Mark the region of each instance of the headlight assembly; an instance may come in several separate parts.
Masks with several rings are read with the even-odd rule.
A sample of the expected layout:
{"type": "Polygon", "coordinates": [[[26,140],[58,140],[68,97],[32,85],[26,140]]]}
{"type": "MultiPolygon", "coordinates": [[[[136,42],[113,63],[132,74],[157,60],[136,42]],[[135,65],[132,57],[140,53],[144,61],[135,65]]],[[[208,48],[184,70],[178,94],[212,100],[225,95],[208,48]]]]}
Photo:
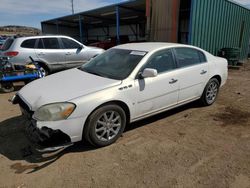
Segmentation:
{"type": "Polygon", "coordinates": [[[42,106],[37,110],[35,111],[34,116],[33,114],[34,119],[41,121],[55,121],[67,119],[72,113],[76,107],[76,105],[72,103],[66,102],[62,102],[64,103],[55,103],[49,104],[42,106]]]}

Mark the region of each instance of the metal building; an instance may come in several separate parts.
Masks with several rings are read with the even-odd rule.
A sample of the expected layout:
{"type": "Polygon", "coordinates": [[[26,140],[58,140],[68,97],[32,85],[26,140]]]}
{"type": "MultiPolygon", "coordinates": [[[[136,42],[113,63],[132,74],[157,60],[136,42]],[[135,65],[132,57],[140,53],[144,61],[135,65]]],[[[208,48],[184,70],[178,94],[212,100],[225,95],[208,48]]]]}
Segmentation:
{"type": "Polygon", "coordinates": [[[190,33],[189,43],[193,45],[198,46],[214,54],[218,53],[218,50],[224,47],[237,47],[241,49],[241,60],[247,57],[250,39],[250,10],[235,3],[231,1],[227,0],[192,0],[191,11],[190,29],[190,33]]]}
{"type": "Polygon", "coordinates": [[[71,36],[82,42],[94,40],[102,40],[108,36],[116,36],[118,43],[121,35],[128,35],[131,41],[159,41],[184,43],[194,45],[202,48],[216,55],[221,48],[230,47],[236,47],[241,49],[241,59],[246,59],[249,48],[250,36],[250,10],[230,0],[132,0],[129,1],[96,9],[45,21],[41,23],[43,33],[48,34],[62,34],[71,36]]]}

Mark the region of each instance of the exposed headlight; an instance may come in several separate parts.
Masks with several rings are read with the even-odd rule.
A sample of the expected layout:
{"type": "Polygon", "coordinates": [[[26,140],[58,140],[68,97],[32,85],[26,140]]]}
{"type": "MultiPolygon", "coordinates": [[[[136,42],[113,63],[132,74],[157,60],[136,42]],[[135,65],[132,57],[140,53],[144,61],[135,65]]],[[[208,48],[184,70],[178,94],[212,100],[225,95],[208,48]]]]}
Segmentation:
{"type": "Polygon", "coordinates": [[[35,111],[34,116],[33,114],[34,119],[41,121],[55,121],[67,119],[72,113],[74,110],[76,106],[75,104],[66,102],[62,102],[64,103],[54,103],[45,105],[41,107],[37,110],[35,111]]]}

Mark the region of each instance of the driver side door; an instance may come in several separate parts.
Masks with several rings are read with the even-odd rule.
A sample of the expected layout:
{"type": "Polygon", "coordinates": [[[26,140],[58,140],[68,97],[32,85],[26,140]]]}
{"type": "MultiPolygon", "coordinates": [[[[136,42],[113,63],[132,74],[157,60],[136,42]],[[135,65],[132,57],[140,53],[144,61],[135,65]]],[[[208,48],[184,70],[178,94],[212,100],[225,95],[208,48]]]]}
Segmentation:
{"type": "Polygon", "coordinates": [[[85,50],[83,45],[79,44],[79,43],[68,38],[60,38],[61,40],[61,42],[65,52],[65,56],[66,68],[72,68],[78,66],[80,66],[85,63],[89,60],[89,56],[87,51],[85,50]]]}
{"type": "Polygon", "coordinates": [[[141,117],[149,115],[173,106],[177,104],[178,98],[178,88],[179,90],[178,74],[176,68],[176,63],[171,49],[165,49],[167,50],[162,50],[155,53],[150,57],[148,61],[141,70],[141,72],[146,68],[156,69],[159,74],[155,77],[149,78],[145,78],[141,79],[139,78],[135,80],[135,84],[137,91],[138,95],[137,96],[137,100],[136,117],[140,118],[141,117]]]}

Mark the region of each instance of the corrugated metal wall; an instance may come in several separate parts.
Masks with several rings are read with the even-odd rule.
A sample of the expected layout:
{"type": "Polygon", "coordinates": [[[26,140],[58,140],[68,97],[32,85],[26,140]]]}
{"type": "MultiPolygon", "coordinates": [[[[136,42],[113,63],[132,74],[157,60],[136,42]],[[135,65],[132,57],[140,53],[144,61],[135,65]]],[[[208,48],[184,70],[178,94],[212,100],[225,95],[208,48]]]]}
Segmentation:
{"type": "Polygon", "coordinates": [[[200,47],[216,55],[221,48],[226,47],[241,47],[241,59],[245,59],[247,57],[249,41],[250,37],[250,10],[246,9],[227,0],[192,0],[191,6],[191,11],[190,30],[191,34],[189,39],[189,43],[196,46],[200,47]]]}

